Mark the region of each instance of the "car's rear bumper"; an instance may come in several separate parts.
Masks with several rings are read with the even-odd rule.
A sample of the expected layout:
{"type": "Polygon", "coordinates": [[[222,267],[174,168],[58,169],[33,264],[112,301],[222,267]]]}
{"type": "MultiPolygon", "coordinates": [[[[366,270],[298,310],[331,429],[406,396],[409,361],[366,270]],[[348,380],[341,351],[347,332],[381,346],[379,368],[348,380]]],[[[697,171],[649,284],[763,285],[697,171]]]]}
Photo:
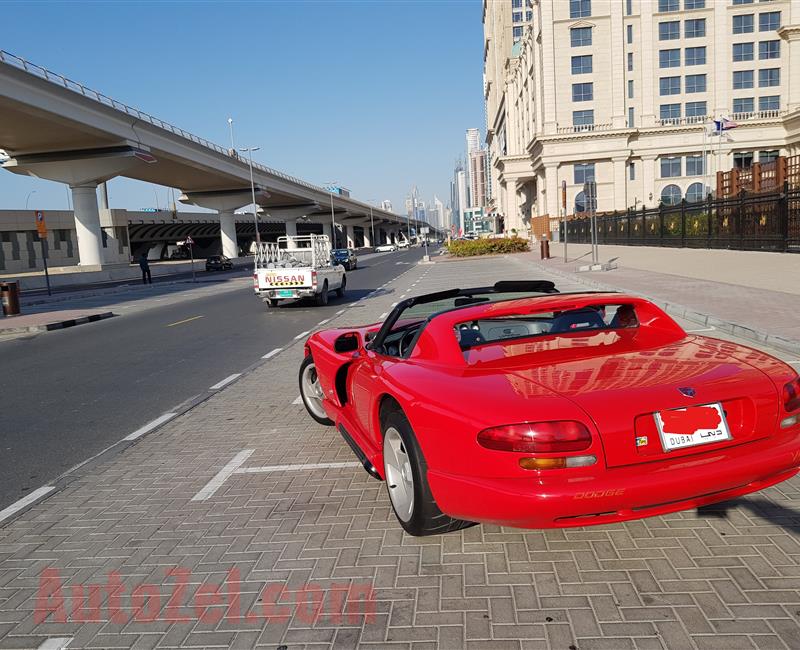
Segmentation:
{"type": "Polygon", "coordinates": [[[771,486],[794,476],[800,465],[800,426],[789,432],[782,432],[775,437],[696,456],[609,469],[599,467],[595,474],[582,474],[579,479],[569,477],[569,470],[532,471],[530,478],[492,479],[450,475],[429,470],[428,479],[434,497],[442,512],[460,519],[526,528],[570,527],[625,521],[689,509],[733,498],[771,486]]]}

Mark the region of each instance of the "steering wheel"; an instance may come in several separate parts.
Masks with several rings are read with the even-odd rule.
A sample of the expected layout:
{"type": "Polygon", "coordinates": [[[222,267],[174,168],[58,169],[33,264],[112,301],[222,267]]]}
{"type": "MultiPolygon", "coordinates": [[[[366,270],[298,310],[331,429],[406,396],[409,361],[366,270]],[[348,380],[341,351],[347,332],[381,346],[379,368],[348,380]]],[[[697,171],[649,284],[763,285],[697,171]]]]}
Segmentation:
{"type": "Polygon", "coordinates": [[[417,329],[410,329],[403,334],[398,343],[398,356],[403,357],[408,347],[411,343],[417,332],[417,329]]]}

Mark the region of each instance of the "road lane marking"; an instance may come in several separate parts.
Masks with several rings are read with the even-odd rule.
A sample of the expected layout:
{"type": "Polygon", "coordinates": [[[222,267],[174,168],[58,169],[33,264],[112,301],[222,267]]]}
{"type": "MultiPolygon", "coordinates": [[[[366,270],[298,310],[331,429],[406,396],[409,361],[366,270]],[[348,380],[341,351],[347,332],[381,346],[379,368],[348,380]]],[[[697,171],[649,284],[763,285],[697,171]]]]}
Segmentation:
{"type": "Polygon", "coordinates": [[[268,359],[276,355],[282,351],[282,348],[275,348],[266,354],[262,356],[262,359],[268,359]]]}
{"type": "Polygon", "coordinates": [[[234,471],[235,474],[266,473],[285,471],[293,471],[342,468],[362,467],[361,463],[350,461],[346,462],[317,463],[311,464],[293,464],[256,467],[239,468],[234,471]]]}
{"type": "Polygon", "coordinates": [[[330,319],[324,319],[318,323],[318,326],[320,326],[324,325],[330,321],[330,319]]]}
{"type": "Polygon", "coordinates": [[[241,373],[236,373],[231,375],[214,385],[209,388],[209,390],[218,390],[236,379],[241,376],[241,373]]]}
{"type": "Polygon", "coordinates": [[[159,417],[123,438],[124,441],[133,441],[176,416],[176,413],[170,412],[159,417]]]}
{"type": "Polygon", "coordinates": [[[717,329],[713,326],[711,327],[698,329],[684,330],[688,333],[693,333],[702,332],[713,331],[717,329]]]}
{"type": "Polygon", "coordinates": [[[379,316],[379,320],[383,320],[384,319],[388,316],[389,312],[384,312],[379,316]]]}
{"type": "Polygon", "coordinates": [[[292,404],[295,405],[299,405],[303,403],[302,401],[302,397],[300,396],[299,396],[293,400],[292,404]]]}
{"type": "Polygon", "coordinates": [[[56,489],[54,486],[43,486],[33,491],[21,499],[13,503],[1,511],[0,512],[0,522],[8,518],[56,489]]]}
{"type": "Polygon", "coordinates": [[[255,449],[245,449],[236,454],[199,492],[192,497],[191,501],[204,501],[211,497],[236,470],[254,453],[255,449]]]}
{"type": "Polygon", "coordinates": [[[38,648],[38,650],[64,650],[69,646],[73,639],[73,637],[53,637],[45,640],[38,648]]]}
{"type": "Polygon", "coordinates": [[[336,312],[336,315],[340,315],[344,313],[345,311],[345,309],[341,309],[336,312]]]}
{"type": "Polygon", "coordinates": [[[190,322],[204,317],[203,315],[200,315],[172,323],[166,326],[167,327],[171,327],[190,322]]]}
{"type": "Polygon", "coordinates": [[[306,336],[311,332],[309,331],[304,331],[294,337],[295,340],[298,340],[306,336]]]}

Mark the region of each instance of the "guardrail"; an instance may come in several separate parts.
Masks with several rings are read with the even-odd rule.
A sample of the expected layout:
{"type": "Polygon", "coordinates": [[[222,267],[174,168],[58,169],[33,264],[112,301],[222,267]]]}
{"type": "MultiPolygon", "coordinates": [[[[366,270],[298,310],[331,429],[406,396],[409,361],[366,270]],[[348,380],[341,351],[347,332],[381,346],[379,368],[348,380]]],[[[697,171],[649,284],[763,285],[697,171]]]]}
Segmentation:
{"type": "MultiPolygon", "coordinates": [[[[247,161],[237,155],[232,155],[231,149],[227,149],[135,108],[107,96],[70,79],[1,49],[0,50],[0,63],[4,63],[21,70],[116,110],[141,120],[233,159],[242,164],[247,165],[247,161]]],[[[326,189],[259,163],[253,162],[253,168],[266,173],[319,192],[330,194],[326,189]]],[[[349,197],[339,197],[345,198],[367,209],[373,206],[349,197]]]]}

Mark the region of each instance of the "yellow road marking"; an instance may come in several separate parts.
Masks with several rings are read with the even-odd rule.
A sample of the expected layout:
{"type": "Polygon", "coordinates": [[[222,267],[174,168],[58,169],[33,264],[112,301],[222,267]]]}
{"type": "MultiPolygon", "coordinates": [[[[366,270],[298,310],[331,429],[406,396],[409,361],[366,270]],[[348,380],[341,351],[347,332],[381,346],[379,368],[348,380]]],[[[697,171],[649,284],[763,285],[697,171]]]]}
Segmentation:
{"type": "Polygon", "coordinates": [[[189,322],[198,319],[205,317],[201,315],[200,315],[198,316],[197,316],[186,319],[172,323],[166,326],[167,327],[171,327],[189,322]]]}

